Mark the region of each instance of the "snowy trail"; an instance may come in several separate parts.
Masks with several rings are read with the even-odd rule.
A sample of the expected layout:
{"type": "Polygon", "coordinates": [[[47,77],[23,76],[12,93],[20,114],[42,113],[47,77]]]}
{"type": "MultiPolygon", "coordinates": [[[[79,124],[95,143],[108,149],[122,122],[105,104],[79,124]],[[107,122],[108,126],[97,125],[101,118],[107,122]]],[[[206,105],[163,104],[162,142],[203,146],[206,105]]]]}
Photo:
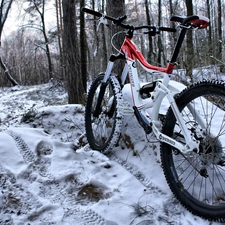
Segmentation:
{"type": "Polygon", "coordinates": [[[166,193],[158,187],[153,184],[152,183],[140,169],[135,165],[128,161],[121,158],[120,158],[114,154],[112,154],[109,158],[114,161],[121,165],[129,172],[138,180],[147,188],[152,190],[153,192],[153,189],[155,193],[161,195],[159,196],[166,195],[166,193]]]}
{"type": "MultiPolygon", "coordinates": [[[[42,141],[37,144],[35,151],[39,153],[36,156],[29,146],[19,133],[11,130],[6,132],[14,141],[17,148],[23,159],[25,164],[29,167],[30,171],[19,173],[17,177],[9,171],[0,164],[0,176],[1,174],[0,184],[2,189],[8,192],[8,187],[11,191],[11,195],[5,196],[7,203],[7,207],[11,207],[17,214],[25,214],[19,220],[23,219],[32,222],[32,224],[70,224],[75,222],[80,225],[116,225],[117,223],[107,220],[92,210],[91,209],[85,210],[80,208],[75,200],[75,193],[68,193],[69,187],[73,185],[72,178],[70,184],[65,184],[61,182],[62,178],[58,179],[52,174],[48,170],[51,165],[51,160],[47,158],[48,159],[41,158],[41,156],[47,156],[52,154],[53,150],[53,145],[47,141],[42,141]],[[39,189],[38,195],[42,198],[42,202],[40,199],[36,199],[30,190],[32,186],[39,189]],[[54,220],[55,213],[51,212],[55,210],[63,215],[60,222],[56,222],[52,223],[54,220]],[[28,206],[32,204],[32,209],[29,213],[30,207],[28,206]],[[50,201],[46,204],[46,199],[50,201]],[[23,193],[23,199],[20,193],[23,193]],[[17,197],[13,196],[17,193],[17,197]],[[49,213],[49,216],[44,215],[49,213]],[[35,174],[37,171],[39,175],[35,174]],[[27,185],[20,185],[24,183],[27,185]],[[27,197],[24,199],[25,194],[27,197]],[[45,200],[43,204],[43,199],[45,200]],[[34,222],[39,221],[41,222],[34,222]]],[[[10,225],[15,224],[22,224],[14,218],[14,223],[12,216],[7,216],[7,212],[6,215],[0,219],[0,224],[4,224],[9,223],[10,225]]],[[[4,210],[7,211],[6,207],[4,210]]]]}
{"type": "MultiPolygon", "coordinates": [[[[52,138],[39,129],[21,128],[14,128],[0,133],[0,149],[4,149],[0,159],[0,183],[2,192],[0,200],[5,202],[0,210],[0,224],[19,225],[43,225],[67,225],[71,224],[84,225],[138,225],[149,224],[162,225],[171,224],[178,225],[182,224],[196,225],[192,220],[187,219],[185,223],[181,223],[185,217],[191,215],[181,207],[175,199],[162,188],[151,181],[144,170],[133,161],[125,160],[118,154],[122,152],[113,153],[107,157],[86,147],[75,152],[71,148],[71,143],[62,143],[52,140],[52,138]],[[109,194],[109,197],[96,202],[85,200],[80,203],[77,194],[86,183],[91,183],[96,184],[100,187],[103,186],[109,194]],[[147,212],[140,211],[140,218],[133,214],[142,208],[147,212]],[[127,201],[128,195],[133,197],[132,203],[127,201]],[[6,161],[10,154],[13,161],[6,161]],[[114,219],[117,214],[121,217],[114,219]],[[109,212],[116,207],[116,211],[109,212]],[[122,217],[121,211],[125,212],[122,217]],[[135,210],[135,206],[140,208],[135,210]],[[129,192],[125,191],[131,188],[129,192]],[[109,182],[104,184],[105,181],[109,182]]],[[[134,159],[138,161],[139,157],[134,159]]]]}
{"type": "Polygon", "coordinates": [[[0,145],[0,225],[154,225],[216,225],[221,223],[211,223],[193,215],[183,208],[173,196],[165,180],[159,158],[159,143],[147,142],[145,134],[132,116],[125,117],[122,133],[123,137],[118,146],[114,147],[109,154],[104,155],[89,148],[84,136],[79,139],[84,132],[84,107],[80,105],[65,105],[65,96],[56,96],[56,101],[60,106],[51,106],[43,107],[43,103],[48,106],[50,100],[55,103],[52,92],[51,99],[42,88],[38,85],[37,90],[33,87],[28,91],[5,94],[0,105],[1,110],[0,117],[1,124],[0,145]],[[22,123],[20,119],[29,106],[31,107],[36,104],[34,113],[30,120],[22,123]]]}

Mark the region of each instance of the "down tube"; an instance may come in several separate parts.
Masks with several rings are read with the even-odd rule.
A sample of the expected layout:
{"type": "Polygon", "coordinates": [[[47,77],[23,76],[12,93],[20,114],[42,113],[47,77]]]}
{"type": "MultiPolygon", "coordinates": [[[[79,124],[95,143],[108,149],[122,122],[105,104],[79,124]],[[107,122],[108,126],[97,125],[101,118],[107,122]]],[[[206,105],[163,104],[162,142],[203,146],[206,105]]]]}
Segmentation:
{"type": "Polygon", "coordinates": [[[129,76],[131,89],[133,105],[136,106],[142,105],[143,103],[143,102],[139,94],[140,86],[139,79],[136,66],[136,62],[134,61],[129,61],[129,60],[127,61],[129,76]]]}

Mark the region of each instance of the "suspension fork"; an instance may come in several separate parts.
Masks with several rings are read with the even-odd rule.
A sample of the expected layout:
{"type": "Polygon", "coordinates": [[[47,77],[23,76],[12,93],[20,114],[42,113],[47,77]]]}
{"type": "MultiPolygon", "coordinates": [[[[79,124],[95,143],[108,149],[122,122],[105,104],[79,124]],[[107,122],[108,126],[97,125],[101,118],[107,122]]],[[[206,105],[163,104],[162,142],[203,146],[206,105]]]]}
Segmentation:
{"type": "Polygon", "coordinates": [[[93,117],[98,117],[100,115],[101,111],[101,106],[102,102],[109,79],[113,69],[114,63],[115,61],[119,59],[123,59],[125,58],[123,54],[122,53],[118,53],[117,55],[112,54],[110,57],[109,63],[108,63],[106,71],[100,87],[100,91],[98,96],[97,101],[95,108],[93,112],[93,117]]]}

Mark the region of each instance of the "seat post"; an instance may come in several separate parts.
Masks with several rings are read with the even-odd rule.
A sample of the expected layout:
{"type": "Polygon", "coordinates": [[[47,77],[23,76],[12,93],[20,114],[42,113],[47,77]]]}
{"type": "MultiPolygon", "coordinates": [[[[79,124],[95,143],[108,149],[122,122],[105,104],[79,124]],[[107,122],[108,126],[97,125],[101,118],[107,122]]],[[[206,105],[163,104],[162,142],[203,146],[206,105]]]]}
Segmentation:
{"type": "Polygon", "coordinates": [[[174,52],[171,59],[170,64],[175,64],[178,56],[179,54],[179,52],[183,42],[188,28],[186,27],[182,27],[182,29],[179,36],[178,40],[175,47],[174,52]]]}

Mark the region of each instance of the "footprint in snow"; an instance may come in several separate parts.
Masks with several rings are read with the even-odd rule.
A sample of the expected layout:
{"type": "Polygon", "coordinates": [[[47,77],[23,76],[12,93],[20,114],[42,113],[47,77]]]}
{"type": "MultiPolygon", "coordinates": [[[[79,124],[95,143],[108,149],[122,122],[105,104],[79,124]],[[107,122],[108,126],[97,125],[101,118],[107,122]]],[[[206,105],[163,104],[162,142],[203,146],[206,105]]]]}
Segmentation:
{"type": "Polygon", "coordinates": [[[48,167],[50,167],[51,163],[51,157],[50,157],[53,151],[53,147],[52,144],[46,141],[42,140],[37,145],[35,150],[36,154],[36,159],[35,164],[34,162],[36,168],[42,176],[47,176],[48,167]]]}

